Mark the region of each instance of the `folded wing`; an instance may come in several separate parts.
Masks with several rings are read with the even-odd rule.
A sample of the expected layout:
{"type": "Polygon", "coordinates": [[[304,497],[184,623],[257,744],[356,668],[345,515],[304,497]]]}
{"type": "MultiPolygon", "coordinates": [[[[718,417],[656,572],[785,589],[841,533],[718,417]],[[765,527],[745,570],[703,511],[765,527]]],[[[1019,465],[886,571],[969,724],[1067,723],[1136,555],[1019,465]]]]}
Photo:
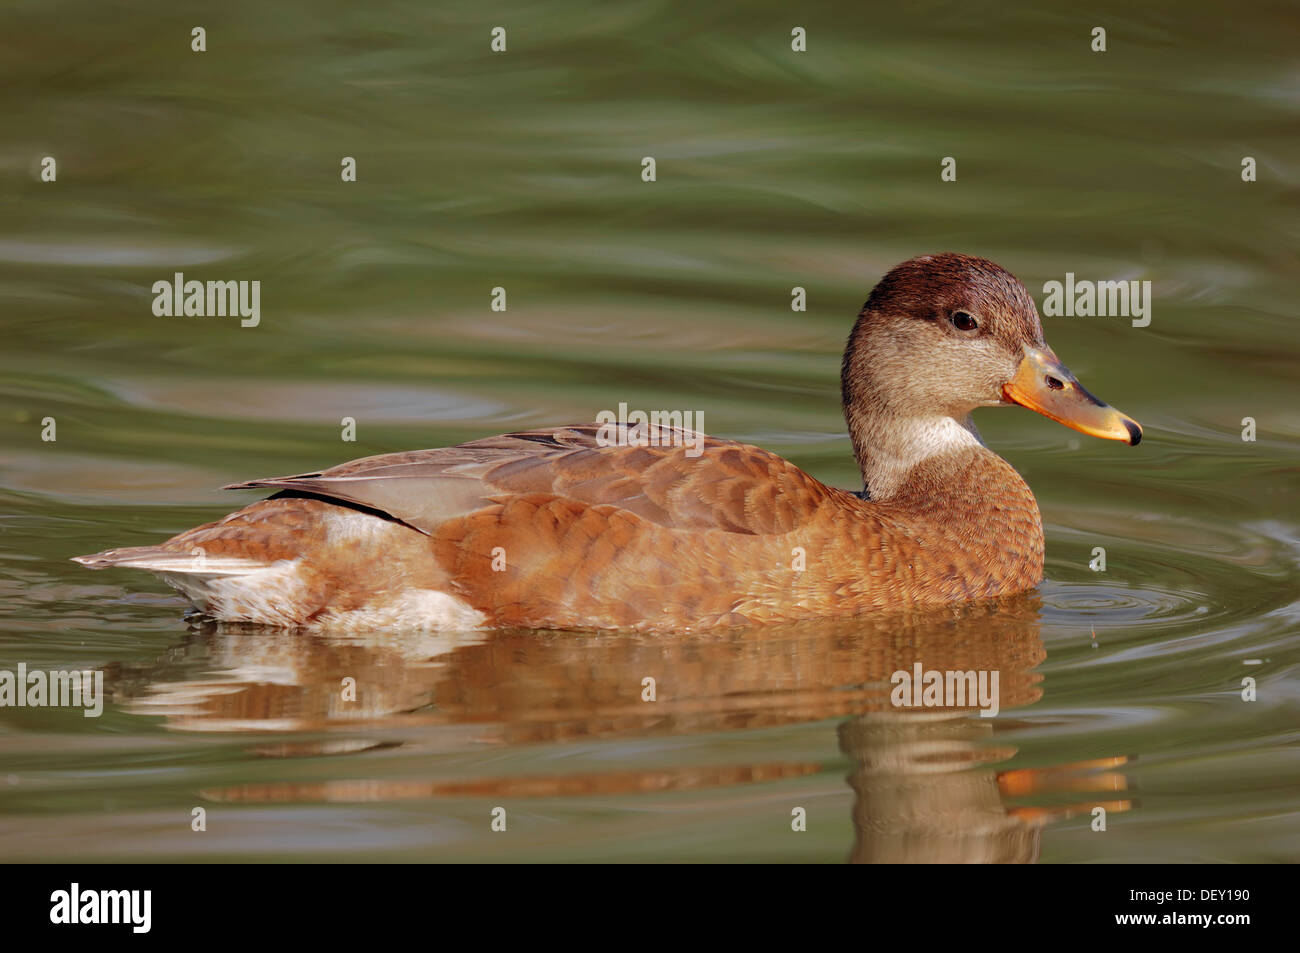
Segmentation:
{"type": "Polygon", "coordinates": [[[359,459],[319,472],[233,484],[227,489],[272,489],[342,501],[378,512],[431,536],[441,524],[488,506],[524,496],[551,496],[591,505],[610,504],[667,529],[694,530],[719,529],[729,533],[760,535],[790,532],[812,516],[832,491],[779,456],[752,446],[707,437],[676,428],[646,428],[646,446],[635,446],[628,428],[586,424],[499,435],[448,448],[395,453],[359,459]]]}

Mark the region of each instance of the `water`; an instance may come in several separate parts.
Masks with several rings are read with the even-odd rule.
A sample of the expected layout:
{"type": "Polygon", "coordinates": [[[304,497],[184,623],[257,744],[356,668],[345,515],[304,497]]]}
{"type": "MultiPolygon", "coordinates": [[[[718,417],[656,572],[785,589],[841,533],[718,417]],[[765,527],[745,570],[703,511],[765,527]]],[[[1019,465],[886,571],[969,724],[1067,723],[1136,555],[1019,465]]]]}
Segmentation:
{"type": "Polygon", "coordinates": [[[1260,7],[1225,24],[1210,3],[1142,14],[1108,3],[1081,19],[1029,6],[990,13],[948,3],[890,9],[637,3],[595,13],[578,5],[228,4],[219,12],[157,4],[122,11],[69,2],[10,5],[2,15],[0,179],[0,668],[102,668],[112,697],[101,719],[66,710],[0,709],[0,858],[25,859],[771,860],[1262,861],[1297,858],[1300,767],[1294,291],[1297,193],[1295,7],[1260,7]],[[773,448],[825,481],[852,487],[855,476],[838,406],[837,363],[850,323],[876,278],[904,257],[948,248],[988,256],[1016,272],[1034,293],[1065,276],[1153,281],[1152,325],[1111,318],[1043,318],[1049,342],[1086,385],[1145,425],[1140,448],[1089,439],[1020,410],[981,411],[983,437],[1027,476],[1045,514],[1049,577],[1038,592],[997,605],[780,630],[658,637],[521,632],[323,637],[187,622],[182,601],[146,574],[84,571],[70,555],[157,541],[240,505],[219,485],[396,449],[439,446],[518,428],[584,420],[619,404],[701,410],[707,431],[773,448]],[[1003,676],[999,717],[892,709],[888,677],[918,660],[931,669],[996,668],[1003,676]],[[261,280],[262,320],[154,317],[150,286],[179,270],[194,278],[261,280]],[[1093,21],[1108,28],[1108,52],[1088,50],[1093,21]],[[792,26],[808,28],[809,52],[788,51],[792,26]],[[508,53],[487,50],[494,25],[508,27],[508,53]],[[208,52],[189,52],[192,26],[207,27],[208,52]],[[958,159],[958,181],[939,182],[940,158],[958,159]],[[38,181],[43,155],[58,159],[56,183],[38,181]],[[341,157],[357,158],[358,182],[339,181],[341,157]],[[790,312],[793,286],[808,289],[808,312],[790,312]],[[1256,157],[1259,181],[1241,182],[1242,156],[1256,157]],[[656,157],[658,182],[640,181],[642,157],[656,157]],[[507,288],[508,312],[488,310],[495,286],[507,288]],[[339,700],[347,677],[361,686],[357,703],[339,700]],[[357,420],[356,443],[339,440],[345,416],[357,420]],[[1258,701],[1241,700],[1243,677],[1257,679],[1258,701]],[[496,806],[507,808],[507,832],[489,829],[496,806]],[[643,678],[656,678],[658,701],[641,701],[643,678]],[[43,418],[56,419],[57,442],[40,440],[43,418]],[[206,808],[207,831],[191,831],[193,808],[206,808]]]}

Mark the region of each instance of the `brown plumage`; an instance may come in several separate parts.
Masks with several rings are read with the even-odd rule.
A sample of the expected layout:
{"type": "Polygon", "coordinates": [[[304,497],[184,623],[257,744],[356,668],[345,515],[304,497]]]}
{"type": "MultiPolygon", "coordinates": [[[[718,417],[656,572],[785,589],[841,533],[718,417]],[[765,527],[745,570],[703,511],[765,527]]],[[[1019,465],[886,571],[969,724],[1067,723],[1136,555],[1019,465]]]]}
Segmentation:
{"type": "Polygon", "coordinates": [[[829,487],[769,451],[670,427],[567,426],[492,437],[455,447],[381,455],[298,476],[248,481],[232,489],[277,489],[277,495],[154,547],[114,550],[77,559],[94,568],[124,566],[151,569],[216,618],[287,625],[507,626],[655,630],[786,622],[997,596],[1029,589],[1042,578],[1043,534],[1034,496],[1012,467],[981,444],[968,416],[976,406],[1018,402],[1088,433],[1137,443],[1139,427],[1083,390],[1046,347],[1032,299],[1016,279],[990,261],[951,254],[913,259],[890,272],[873,291],[849,338],[841,377],[845,414],[865,487],[861,494],[829,487]]]}

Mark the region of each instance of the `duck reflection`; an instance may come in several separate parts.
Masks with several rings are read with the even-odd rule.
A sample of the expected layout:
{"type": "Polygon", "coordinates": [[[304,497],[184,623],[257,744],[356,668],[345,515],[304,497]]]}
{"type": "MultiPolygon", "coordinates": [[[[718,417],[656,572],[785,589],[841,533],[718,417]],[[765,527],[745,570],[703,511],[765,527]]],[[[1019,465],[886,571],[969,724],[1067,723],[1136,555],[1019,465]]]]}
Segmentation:
{"type": "MultiPolygon", "coordinates": [[[[1040,600],[1030,595],[925,613],[889,614],[847,622],[668,636],[511,631],[490,633],[325,635],[207,622],[193,624],[184,642],[151,665],[124,668],[112,679],[130,712],[162,716],[173,730],[266,733],[250,750],[261,757],[345,756],[391,746],[449,751],[557,742],[735,732],[839,718],[838,746],[851,763],[848,784],[854,793],[852,861],[878,862],[1034,861],[1044,824],[1103,805],[1112,812],[1129,809],[1121,759],[997,772],[1017,751],[996,739],[1008,709],[1034,704],[1041,696],[1040,600]],[[891,701],[891,676],[920,664],[928,671],[998,672],[1000,720],[977,717],[974,700],[902,710],[891,701]],[[1021,802],[1059,799],[1082,795],[1080,803],[1046,807],[1021,802]]],[[[628,794],[749,785],[818,774],[828,769],[819,759],[694,765],[639,770],[509,774],[419,780],[382,778],[253,783],[203,791],[212,800],[247,802],[366,801],[437,797],[547,797],[628,794]]]]}
{"type": "Polygon", "coordinates": [[[1116,769],[1128,760],[1121,757],[1035,769],[996,772],[991,766],[1015,756],[1016,748],[992,743],[993,723],[946,713],[924,716],[869,713],[840,724],[839,746],[855,763],[848,780],[855,793],[853,812],[855,842],[850,858],[857,863],[1032,863],[1039,857],[1041,828],[1048,822],[1104,807],[1109,813],[1130,810],[1132,801],[1119,798],[1053,807],[1007,807],[1006,798],[1125,791],[1128,779],[1116,769]]]}

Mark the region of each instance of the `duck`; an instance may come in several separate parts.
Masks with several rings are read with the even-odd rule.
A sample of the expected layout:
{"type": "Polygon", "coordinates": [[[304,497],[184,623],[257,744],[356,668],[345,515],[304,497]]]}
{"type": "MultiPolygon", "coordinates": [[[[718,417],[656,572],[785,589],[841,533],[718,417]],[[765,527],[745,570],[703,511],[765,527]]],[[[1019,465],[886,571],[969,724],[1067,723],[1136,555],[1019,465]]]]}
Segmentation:
{"type": "Polygon", "coordinates": [[[836,619],[990,599],[1029,591],[1043,580],[1044,532],[1035,496],[1014,468],[984,444],[970,417],[978,407],[1019,405],[1090,436],[1138,445],[1141,425],[1088,392],[1047,346],[1033,297],[1015,276],[987,259],[954,252],[913,257],[888,271],[870,293],[848,337],[840,372],[843,410],[862,488],[831,487],[771,451],[677,426],[674,420],[575,424],[497,435],[450,447],[381,454],[298,475],[250,480],[225,487],[272,495],[156,545],[113,549],[74,558],[86,567],[146,569],[183,594],[202,615],[224,622],[318,629],[394,627],[445,630],[501,629],[687,631],[836,619]]]}

